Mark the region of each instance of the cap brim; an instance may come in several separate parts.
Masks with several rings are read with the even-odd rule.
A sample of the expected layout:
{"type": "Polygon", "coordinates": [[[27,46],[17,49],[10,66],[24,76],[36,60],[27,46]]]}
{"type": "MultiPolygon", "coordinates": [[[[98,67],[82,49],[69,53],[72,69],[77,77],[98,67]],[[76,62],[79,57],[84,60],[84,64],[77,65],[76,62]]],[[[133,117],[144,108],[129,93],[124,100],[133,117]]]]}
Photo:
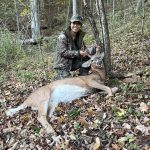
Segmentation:
{"type": "Polygon", "coordinates": [[[79,20],[71,20],[71,23],[76,22],[80,22],[81,24],[83,23],[79,20]]]}

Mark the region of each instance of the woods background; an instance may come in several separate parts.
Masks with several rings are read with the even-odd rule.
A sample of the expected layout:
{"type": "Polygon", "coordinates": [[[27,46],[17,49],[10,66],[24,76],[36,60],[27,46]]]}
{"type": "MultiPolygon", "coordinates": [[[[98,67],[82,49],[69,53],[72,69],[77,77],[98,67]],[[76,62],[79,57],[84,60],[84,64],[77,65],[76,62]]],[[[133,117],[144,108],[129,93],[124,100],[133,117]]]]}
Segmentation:
{"type": "Polygon", "coordinates": [[[149,134],[150,130],[150,64],[150,0],[82,0],[77,0],[76,6],[73,5],[76,0],[10,0],[0,1],[0,133],[0,149],[43,149],[43,147],[46,149],[86,149],[95,150],[99,149],[106,150],[149,150],[150,146],[149,144],[150,138],[149,134]],[[111,52],[109,57],[111,64],[111,70],[117,73],[126,74],[126,78],[119,78],[115,77],[106,81],[106,85],[112,87],[117,86],[120,90],[112,99],[112,104],[109,105],[105,103],[104,95],[97,94],[86,99],[87,103],[81,100],[77,100],[70,104],[60,104],[55,113],[55,120],[49,119],[49,121],[55,130],[61,137],[62,141],[56,144],[53,140],[51,136],[44,134],[40,124],[36,121],[37,112],[27,109],[11,117],[5,116],[5,110],[9,107],[13,107],[17,106],[23,102],[33,90],[49,83],[54,80],[56,74],[53,68],[53,61],[57,38],[61,31],[66,27],[73,12],[73,6],[77,8],[76,12],[84,18],[83,29],[87,33],[84,39],[87,46],[95,45],[97,37],[104,44],[108,44],[105,39],[109,38],[110,42],[109,47],[102,45],[111,52]],[[108,38],[103,33],[102,18],[101,14],[98,10],[98,6],[102,6],[100,2],[103,2],[108,27],[107,32],[108,38]],[[94,35],[92,24],[90,24],[88,15],[83,2],[87,2],[90,11],[96,24],[97,30],[94,35]],[[36,15],[35,19],[32,15],[36,15]]]}

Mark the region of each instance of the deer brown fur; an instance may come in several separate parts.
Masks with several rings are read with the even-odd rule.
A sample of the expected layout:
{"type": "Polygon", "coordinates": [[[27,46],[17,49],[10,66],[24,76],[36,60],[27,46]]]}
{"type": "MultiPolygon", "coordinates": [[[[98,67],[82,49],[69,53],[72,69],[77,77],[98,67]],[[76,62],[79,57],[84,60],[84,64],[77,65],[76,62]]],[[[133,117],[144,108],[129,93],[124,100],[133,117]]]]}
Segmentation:
{"type": "Polygon", "coordinates": [[[117,88],[112,90],[112,89],[107,86],[104,85],[105,77],[105,72],[104,67],[98,67],[95,62],[96,62],[96,56],[99,60],[101,59],[102,61],[102,58],[97,57],[97,55],[94,56],[90,59],[91,71],[92,73],[88,75],[84,76],[80,76],[71,78],[66,78],[61,80],[57,80],[45,86],[39,88],[32,93],[31,94],[24,102],[24,103],[17,107],[18,108],[13,108],[9,109],[6,111],[6,115],[10,116],[22,109],[26,108],[27,107],[38,110],[38,115],[37,119],[43,126],[46,129],[47,133],[55,133],[55,132],[50,124],[48,123],[47,118],[48,116],[52,116],[55,109],[60,102],[64,102],[64,103],[73,101],[74,100],[88,95],[92,93],[93,89],[97,89],[105,91],[107,94],[107,98],[112,96],[117,90],[117,88]]]}

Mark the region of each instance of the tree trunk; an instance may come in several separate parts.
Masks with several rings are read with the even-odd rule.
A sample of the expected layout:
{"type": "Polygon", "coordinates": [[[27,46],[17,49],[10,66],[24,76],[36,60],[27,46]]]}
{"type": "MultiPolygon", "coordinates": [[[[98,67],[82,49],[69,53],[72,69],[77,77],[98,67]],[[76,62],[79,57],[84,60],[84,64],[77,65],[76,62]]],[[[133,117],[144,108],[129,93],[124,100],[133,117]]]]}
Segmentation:
{"type": "Polygon", "coordinates": [[[123,0],[124,10],[124,23],[126,23],[126,0],[123,0]]]}
{"type": "Polygon", "coordinates": [[[32,38],[33,41],[37,41],[37,40],[40,36],[40,28],[39,13],[39,0],[31,0],[31,24],[32,38]]]}
{"type": "Polygon", "coordinates": [[[139,10],[142,6],[142,0],[137,0],[136,12],[137,14],[139,10]]]}
{"type": "Polygon", "coordinates": [[[17,7],[18,9],[17,5],[16,0],[14,0],[15,12],[16,16],[17,26],[18,34],[20,30],[19,25],[19,16],[18,11],[17,7]]]}
{"type": "Polygon", "coordinates": [[[73,16],[76,15],[77,15],[77,0],[73,0],[73,16]]]}
{"type": "Polygon", "coordinates": [[[99,0],[99,2],[98,4],[98,0],[97,0],[98,6],[100,7],[98,7],[100,15],[100,21],[102,28],[102,32],[103,38],[102,36],[103,40],[103,45],[104,49],[103,47],[105,54],[104,61],[106,73],[106,75],[110,75],[109,74],[111,71],[111,52],[110,45],[109,32],[107,20],[105,12],[104,3],[104,1],[103,0],[99,0]]]}
{"type": "Polygon", "coordinates": [[[69,23],[70,16],[71,8],[71,0],[69,0],[69,3],[67,12],[66,23],[66,27],[68,27],[69,23]]]}
{"type": "Polygon", "coordinates": [[[115,18],[115,0],[113,0],[113,21],[115,18]]]}
{"type": "Polygon", "coordinates": [[[82,1],[80,0],[81,1],[78,0],[78,4],[77,2],[78,6],[77,4],[78,8],[78,14],[83,17],[82,8],[82,1]]]}
{"type": "Polygon", "coordinates": [[[102,46],[99,36],[99,32],[96,26],[96,23],[92,14],[90,10],[86,0],[83,0],[84,8],[88,17],[89,22],[92,28],[93,34],[96,41],[96,44],[100,46],[101,48],[102,46]]]}
{"type": "Polygon", "coordinates": [[[142,16],[142,22],[141,29],[142,27],[141,32],[142,38],[141,36],[142,40],[141,45],[143,49],[144,43],[144,24],[145,14],[144,1],[145,0],[142,0],[142,13],[143,11],[142,16]]]}

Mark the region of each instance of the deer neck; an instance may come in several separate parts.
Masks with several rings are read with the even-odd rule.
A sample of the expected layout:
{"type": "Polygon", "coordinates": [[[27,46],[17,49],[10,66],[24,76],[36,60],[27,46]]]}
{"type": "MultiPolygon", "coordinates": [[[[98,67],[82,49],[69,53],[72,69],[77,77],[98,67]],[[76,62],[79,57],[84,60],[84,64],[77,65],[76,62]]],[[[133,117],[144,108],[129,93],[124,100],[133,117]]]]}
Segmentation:
{"type": "Polygon", "coordinates": [[[105,70],[103,69],[97,69],[93,68],[91,69],[92,73],[93,73],[99,76],[101,81],[104,81],[105,79],[105,70]]]}

